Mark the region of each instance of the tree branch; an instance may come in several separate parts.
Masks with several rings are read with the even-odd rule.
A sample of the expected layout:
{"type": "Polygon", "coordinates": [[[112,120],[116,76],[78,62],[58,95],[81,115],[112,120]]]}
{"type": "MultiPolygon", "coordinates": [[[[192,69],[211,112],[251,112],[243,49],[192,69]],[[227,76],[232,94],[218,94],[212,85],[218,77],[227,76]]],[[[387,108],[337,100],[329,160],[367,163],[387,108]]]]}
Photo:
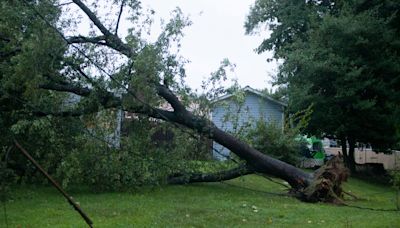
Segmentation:
{"type": "Polygon", "coordinates": [[[105,36],[112,36],[112,33],[102,24],[98,18],[83,2],[79,0],[73,0],[74,3],[84,12],[95,25],[105,36]]]}
{"type": "Polygon", "coordinates": [[[200,173],[195,173],[184,175],[175,176],[171,177],[167,180],[168,184],[185,184],[199,182],[215,182],[233,179],[242,176],[254,173],[254,172],[250,167],[245,164],[239,166],[229,170],[220,171],[220,172],[206,174],[200,173]]]}
{"type": "Polygon", "coordinates": [[[125,1],[126,0],[122,1],[120,8],[119,14],[117,20],[116,26],[114,34],[117,36],[118,36],[118,31],[120,20],[123,12],[124,4],[125,6],[125,1]]]}
{"type": "Polygon", "coordinates": [[[90,114],[98,112],[98,109],[94,110],[84,109],[74,109],[76,110],[64,111],[60,111],[56,112],[52,111],[37,111],[33,110],[31,113],[36,116],[39,117],[50,116],[48,115],[59,117],[78,117],[86,114],[90,114]]]}
{"type": "MultiPolygon", "coordinates": [[[[155,108],[151,108],[143,106],[136,106],[132,107],[122,110],[127,111],[134,113],[141,114],[150,117],[167,121],[175,121],[176,117],[174,113],[169,111],[164,110],[155,108]]],[[[60,117],[78,117],[83,115],[95,113],[100,111],[99,107],[95,108],[90,108],[84,107],[86,108],[77,108],[73,110],[58,111],[54,111],[34,110],[30,112],[36,116],[41,117],[50,115],[60,117]]],[[[117,98],[113,97],[113,102],[106,102],[106,100],[101,100],[102,107],[105,109],[116,108],[121,107],[122,101],[117,98]]]]}
{"type": "Polygon", "coordinates": [[[156,87],[158,95],[165,99],[173,108],[176,113],[183,114],[187,112],[187,111],[185,107],[180,101],[176,95],[169,89],[167,87],[160,84],[157,84],[156,87]]]}
{"type": "Polygon", "coordinates": [[[177,116],[173,112],[157,108],[141,106],[134,108],[130,108],[125,111],[127,111],[135,113],[147,115],[149,117],[150,117],[167,121],[171,121],[174,122],[177,120],[177,116]]]}
{"type": "Polygon", "coordinates": [[[104,41],[105,41],[105,36],[90,37],[80,36],[74,36],[67,38],[67,40],[68,44],[72,44],[76,43],[80,44],[81,43],[91,43],[95,44],[106,45],[106,42],[101,42],[104,41]]]}
{"type": "Polygon", "coordinates": [[[72,4],[74,2],[65,2],[67,3],[63,3],[55,5],[56,7],[60,7],[72,4]]]}
{"type": "Polygon", "coordinates": [[[103,45],[106,45],[116,50],[129,57],[133,57],[133,53],[131,49],[127,44],[123,43],[121,39],[116,35],[111,33],[109,29],[108,29],[103,25],[99,19],[82,1],[78,0],[73,0],[73,1],[89,18],[95,25],[103,34],[105,37],[106,43],[103,45]]]}
{"type": "Polygon", "coordinates": [[[39,88],[44,89],[56,91],[65,92],[69,92],[82,96],[89,96],[89,95],[91,92],[92,91],[88,88],[78,86],[74,86],[70,84],[49,83],[44,83],[40,85],[39,84],[39,88]]]}
{"type": "MultiPolygon", "coordinates": [[[[157,108],[152,107],[149,105],[141,104],[143,105],[135,105],[134,107],[122,108],[126,111],[146,115],[150,117],[159,119],[167,121],[177,122],[177,115],[173,112],[157,108]]],[[[76,86],[69,84],[46,83],[39,86],[40,88],[50,90],[64,92],[70,92],[82,96],[87,97],[95,91],[85,87],[76,86]]],[[[116,97],[112,92],[104,91],[96,91],[96,96],[104,109],[113,108],[122,107],[122,98],[116,97]]],[[[68,116],[81,116],[81,115],[93,113],[98,111],[98,109],[90,109],[86,108],[80,109],[56,112],[39,110],[41,111],[34,111],[34,115],[43,116],[50,115],[63,117],[68,116]]]]}

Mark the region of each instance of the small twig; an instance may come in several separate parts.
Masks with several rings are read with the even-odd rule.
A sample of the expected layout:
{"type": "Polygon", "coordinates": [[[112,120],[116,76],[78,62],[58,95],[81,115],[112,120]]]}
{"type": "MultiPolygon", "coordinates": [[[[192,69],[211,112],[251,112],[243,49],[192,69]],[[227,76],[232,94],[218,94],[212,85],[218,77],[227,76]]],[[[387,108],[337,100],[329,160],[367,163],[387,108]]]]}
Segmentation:
{"type": "Polygon", "coordinates": [[[234,163],[239,164],[239,162],[235,160],[235,159],[228,155],[223,154],[222,152],[218,150],[213,147],[212,146],[213,151],[227,159],[233,161],[234,163]]]}
{"type": "Polygon", "coordinates": [[[14,142],[17,147],[27,159],[33,163],[33,164],[52,184],[67,200],[73,207],[81,216],[85,221],[88,225],[90,227],[92,227],[93,223],[91,220],[80,207],[73,199],[72,197],[67,194],[51,176],[38,164],[22,146],[15,140],[14,141],[14,142]]]}
{"type": "Polygon", "coordinates": [[[285,184],[278,181],[273,180],[272,178],[264,174],[260,173],[255,173],[258,175],[263,177],[272,182],[280,185],[286,187],[284,188],[290,189],[291,187],[285,184]]]}
{"type": "Polygon", "coordinates": [[[125,5],[125,1],[126,0],[122,1],[118,17],[116,26],[115,33],[113,34],[117,35],[120,21],[123,11],[124,5],[125,5]]]}
{"type": "Polygon", "coordinates": [[[69,5],[74,3],[72,2],[64,2],[66,3],[61,3],[54,6],[59,7],[69,5]]]}

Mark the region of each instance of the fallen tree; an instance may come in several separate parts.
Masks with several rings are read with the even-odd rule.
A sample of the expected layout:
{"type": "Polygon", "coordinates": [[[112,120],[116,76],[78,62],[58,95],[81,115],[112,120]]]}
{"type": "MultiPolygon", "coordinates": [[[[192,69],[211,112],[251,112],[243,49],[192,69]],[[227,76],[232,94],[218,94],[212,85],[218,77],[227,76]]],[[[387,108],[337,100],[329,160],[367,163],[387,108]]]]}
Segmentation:
{"type": "MultiPolygon", "coordinates": [[[[127,111],[144,115],[173,123],[177,126],[191,129],[211,139],[227,148],[244,160],[245,164],[234,169],[214,174],[194,174],[170,177],[169,183],[182,184],[195,182],[216,181],[225,180],[252,173],[260,173],[280,178],[288,182],[292,188],[291,193],[299,199],[312,202],[320,201],[329,202],[338,202],[342,192],[341,185],[347,178],[347,171],[338,159],[334,159],[325,166],[311,174],[260,152],[226,132],[215,126],[213,122],[204,117],[191,113],[175,93],[178,89],[169,85],[175,71],[162,67],[154,69],[145,69],[149,61],[154,61],[153,57],[159,61],[171,61],[176,65],[169,56],[165,57],[165,47],[170,47],[169,40],[179,35],[181,26],[185,23],[180,14],[172,20],[173,24],[168,24],[156,43],[152,45],[135,43],[134,36],[128,37],[129,42],[123,42],[117,34],[119,20],[126,2],[122,1],[115,31],[113,32],[104,25],[99,18],[86,4],[79,0],[72,0],[90,20],[96,28],[100,31],[100,35],[87,37],[82,35],[67,37],[52,23],[47,20],[36,8],[34,3],[24,3],[33,10],[33,12],[59,35],[66,44],[66,49],[74,53],[63,60],[66,67],[77,73],[79,79],[77,84],[77,76],[71,77],[63,72],[59,75],[45,74],[45,80],[38,85],[41,89],[74,93],[83,97],[94,98],[99,105],[85,105],[73,110],[62,111],[40,110],[33,110],[34,114],[41,116],[49,115],[58,116],[79,116],[84,114],[96,112],[100,109],[120,108],[127,111]],[[106,48],[116,54],[123,56],[121,62],[125,59],[128,63],[120,68],[120,72],[110,74],[98,65],[98,61],[91,60],[94,55],[90,52],[97,48],[106,48]],[[101,79],[91,76],[83,68],[86,64],[106,73],[114,87],[125,88],[124,97],[114,93],[103,84],[101,79]],[[160,108],[159,102],[152,102],[152,98],[162,99],[170,105],[171,109],[164,109],[160,108]],[[91,45],[91,48],[83,50],[74,45],[91,45]],[[134,103],[129,102],[125,99],[135,99],[134,103]],[[139,56],[146,54],[145,61],[139,56]],[[123,80],[119,79],[120,74],[125,76],[123,80]],[[70,60],[74,57],[75,61],[70,60]]],[[[135,10],[135,4],[131,4],[132,9],[135,10]]]]}

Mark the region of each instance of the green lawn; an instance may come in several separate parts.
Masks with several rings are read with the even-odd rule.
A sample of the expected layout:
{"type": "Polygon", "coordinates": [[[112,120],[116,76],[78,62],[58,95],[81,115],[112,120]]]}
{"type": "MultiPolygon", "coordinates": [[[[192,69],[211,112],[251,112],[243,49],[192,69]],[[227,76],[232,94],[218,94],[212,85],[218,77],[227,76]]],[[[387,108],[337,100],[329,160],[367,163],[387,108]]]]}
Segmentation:
{"type": "MultiPolygon", "coordinates": [[[[267,226],[278,227],[400,227],[400,212],[389,212],[366,210],[320,203],[316,204],[304,203],[290,197],[270,194],[265,192],[285,193],[281,186],[257,176],[248,176],[223,183],[195,184],[184,186],[168,186],[153,188],[146,188],[133,193],[108,193],[96,194],[81,190],[71,193],[94,222],[94,227],[263,227],[267,226]]],[[[31,187],[15,187],[12,193],[13,199],[6,204],[9,227],[85,227],[85,224],[78,214],[74,211],[55,189],[48,187],[31,187]]],[[[387,186],[372,185],[353,178],[344,188],[365,199],[357,201],[347,200],[349,204],[366,207],[389,209],[395,209],[395,191],[387,186]]],[[[0,227],[5,226],[4,215],[0,213],[0,227]]]]}

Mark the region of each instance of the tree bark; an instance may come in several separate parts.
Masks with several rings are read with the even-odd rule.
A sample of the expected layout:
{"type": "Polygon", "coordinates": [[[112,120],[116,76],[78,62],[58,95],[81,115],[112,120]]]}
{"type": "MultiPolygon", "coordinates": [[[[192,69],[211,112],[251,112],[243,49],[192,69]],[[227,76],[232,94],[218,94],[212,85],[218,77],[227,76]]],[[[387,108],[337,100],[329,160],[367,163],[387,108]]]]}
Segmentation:
{"type": "Polygon", "coordinates": [[[213,125],[211,138],[223,146],[227,148],[251,165],[256,172],[268,174],[283,179],[289,183],[291,187],[297,190],[300,190],[308,186],[312,178],[312,176],[305,172],[289,164],[285,163],[281,161],[268,156],[258,151],[231,135],[214,126],[213,125]]]}
{"type": "Polygon", "coordinates": [[[354,158],[355,152],[355,140],[351,137],[350,136],[348,142],[349,144],[348,164],[348,168],[350,169],[351,173],[356,173],[355,162],[355,156],[354,158]]]}
{"type": "Polygon", "coordinates": [[[347,168],[348,166],[348,160],[347,145],[347,141],[346,137],[342,136],[340,138],[342,151],[343,159],[343,161],[346,166],[347,168]]]}
{"type": "Polygon", "coordinates": [[[351,173],[355,173],[356,172],[355,163],[354,152],[355,154],[355,140],[351,137],[347,137],[348,140],[346,140],[346,137],[341,137],[341,144],[343,156],[343,161],[347,168],[349,168],[351,173]],[[347,148],[347,142],[348,144],[348,151],[347,148]]]}

